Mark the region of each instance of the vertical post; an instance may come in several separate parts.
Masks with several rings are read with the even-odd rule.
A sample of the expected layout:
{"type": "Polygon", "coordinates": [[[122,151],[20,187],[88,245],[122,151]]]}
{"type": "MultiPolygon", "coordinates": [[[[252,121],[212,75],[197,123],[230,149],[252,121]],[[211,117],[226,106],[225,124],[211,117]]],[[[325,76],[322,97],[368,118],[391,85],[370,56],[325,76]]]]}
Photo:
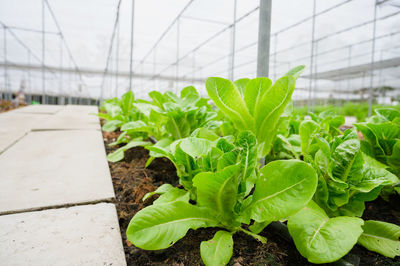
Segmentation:
{"type": "MultiPolygon", "coordinates": [[[[257,77],[268,77],[269,73],[270,42],[271,20],[272,0],[260,0],[259,17],[258,41],[257,62],[257,77]]],[[[265,166],[265,158],[260,158],[260,164],[265,166]]]]}
{"type": "Polygon", "coordinates": [[[118,19],[117,30],[116,35],[117,33],[116,40],[116,68],[115,85],[115,96],[118,97],[118,85],[119,67],[119,44],[120,26],[119,21],[118,19]]]}
{"type": "Polygon", "coordinates": [[[45,85],[46,81],[45,72],[45,0],[42,0],[42,104],[46,104],[45,85]]]}
{"type": "Polygon", "coordinates": [[[129,90],[132,90],[132,85],[133,67],[133,52],[134,34],[134,16],[135,0],[132,0],[131,20],[131,29],[130,52],[130,68],[129,85],[129,90]]]}
{"type": "MultiPolygon", "coordinates": [[[[7,93],[8,81],[8,68],[7,63],[8,65],[7,58],[7,28],[4,24],[3,28],[4,32],[3,31],[4,41],[4,61],[5,64],[4,69],[4,98],[7,99],[6,95],[8,92],[7,93]]],[[[0,94],[0,99],[2,98],[0,94]]]]}
{"type": "Polygon", "coordinates": [[[175,83],[176,89],[176,93],[178,93],[179,89],[179,84],[178,86],[179,80],[179,59],[180,41],[180,17],[178,17],[176,22],[177,24],[177,35],[176,44],[176,85],[175,83]]]}
{"type": "Polygon", "coordinates": [[[27,96],[28,104],[32,102],[32,95],[33,89],[32,91],[31,76],[30,66],[31,64],[31,55],[29,49],[28,51],[28,64],[29,66],[27,72],[28,70],[28,74],[27,87],[26,85],[27,91],[27,96]]]}
{"type": "Polygon", "coordinates": [[[231,29],[231,46],[229,68],[229,79],[233,81],[234,79],[234,70],[235,58],[235,54],[236,34],[236,29],[237,9],[237,0],[234,0],[233,20],[233,23],[231,29]]]}
{"type": "Polygon", "coordinates": [[[62,72],[63,64],[63,36],[60,31],[60,70],[61,68],[60,74],[60,78],[59,86],[60,94],[59,96],[61,100],[61,105],[64,105],[65,103],[64,97],[65,97],[63,89],[63,70],[62,72]]]}
{"type": "Polygon", "coordinates": [[[374,11],[373,33],[372,40],[371,62],[370,69],[370,86],[369,91],[368,110],[368,116],[371,116],[372,112],[373,91],[373,85],[374,79],[373,81],[374,75],[374,69],[375,51],[376,31],[376,27],[377,7],[377,0],[375,0],[374,11]]]}
{"type": "Polygon", "coordinates": [[[259,17],[258,41],[257,64],[257,76],[260,77],[265,76],[266,78],[269,74],[269,66],[270,44],[271,18],[272,0],[260,0],[259,17]]]}
{"type": "Polygon", "coordinates": [[[195,57],[196,55],[196,50],[193,51],[192,64],[192,82],[193,84],[195,79],[196,63],[195,57]]]}
{"type": "MultiPolygon", "coordinates": [[[[379,71],[378,82],[379,89],[378,92],[378,105],[379,103],[379,98],[384,97],[382,96],[386,96],[385,93],[385,89],[383,85],[382,78],[382,67],[379,71]]],[[[384,50],[381,50],[380,53],[380,59],[378,60],[382,61],[383,59],[383,54],[384,50]]],[[[383,98],[383,101],[385,101],[385,98],[383,98]]]]}
{"type": "Polygon", "coordinates": [[[315,22],[316,4],[316,0],[313,0],[313,6],[312,23],[312,27],[311,46],[310,64],[310,68],[309,87],[308,108],[308,112],[312,111],[313,104],[312,101],[312,90],[313,74],[313,70],[314,52],[315,32],[315,22]]]}
{"type": "Polygon", "coordinates": [[[276,34],[278,33],[274,34],[274,51],[273,55],[274,55],[273,59],[274,75],[274,82],[277,78],[277,50],[278,38],[278,34],[276,34]]]}
{"type": "Polygon", "coordinates": [[[154,47],[153,54],[153,88],[157,87],[156,86],[155,82],[156,68],[156,48],[158,47],[154,47]]]}
{"type": "MultiPolygon", "coordinates": [[[[69,79],[68,84],[68,104],[72,104],[72,98],[71,83],[72,82],[71,75],[71,71],[69,71],[68,75],[69,79]]],[[[71,70],[70,67],[71,67],[70,64],[71,62],[69,61],[68,65],[68,69],[71,70]]]]}
{"type": "Polygon", "coordinates": [[[316,41],[314,46],[315,46],[314,58],[313,61],[315,61],[313,74],[312,99],[311,111],[314,112],[314,103],[316,99],[316,104],[318,104],[318,99],[317,101],[316,95],[316,91],[318,80],[318,65],[317,61],[318,49],[318,41],[316,41]]]}
{"type": "MultiPolygon", "coordinates": [[[[352,48],[352,45],[349,45],[348,48],[348,67],[352,66],[351,65],[352,48]]],[[[347,100],[349,101],[351,90],[350,87],[350,78],[348,78],[347,81],[347,100]]]]}

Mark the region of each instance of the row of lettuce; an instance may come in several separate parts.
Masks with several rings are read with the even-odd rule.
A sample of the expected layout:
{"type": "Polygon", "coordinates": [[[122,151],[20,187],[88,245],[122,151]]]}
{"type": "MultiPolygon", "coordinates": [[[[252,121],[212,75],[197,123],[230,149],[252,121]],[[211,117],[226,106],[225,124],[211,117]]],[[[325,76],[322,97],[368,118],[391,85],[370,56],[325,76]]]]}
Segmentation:
{"type": "Polygon", "coordinates": [[[356,243],[368,249],[393,258],[400,255],[400,226],[384,222],[361,219],[367,201],[371,201],[380,196],[388,200],[389,195],[400,191],[398,186],[400,173],[400,112],[390,108],[377,109],[376,114],[365,122],[356,124],[354,128],[342,132],[339,127],[344,124],[344,118],[327,111],[306,117],[293,114],[291,98],[297,79],[305,67],[299,65],[274,83],[269,78],[242,79],[232,82],[226,79],[213,77],[206,80],[206,88],[210,99],[200,97],[195,88],[190,86],[183,89],[178,96],[171,92],[161,93],[155,90],[149,93],[150,101],[135,99],[132,92],[128,92],[119,99],[114,98],[104,102],[99,116],[107,120],[103,127],[104,131],[122,131],[117,140],[109,145],[119,145],[116,151],[107,156],[110,161],[115,162],[123,159],[125,150],[141,145],[149,150],[150,158],[147,162],[146,167],[157,157],[167,157],[175,166],[181,187],[165,184],[145,196],[144,200],[155,194],[161,195],[151,205],[138,212],[132,219],[127,230],[127,237],[135,246],[148,250],[156,250],[168,248],[185,235],[189,229],[212,227],[221,228],[210,241],[202,241],[200,248],[201,256],[205,265],[226,265],[233,253],[233,234],[241,231],[264,243],[268,239],[258,234],[273,221],[287,221],[288,230],[299,252],[312,263],[326,263],[336,261],[348,253],[356,243]]]}

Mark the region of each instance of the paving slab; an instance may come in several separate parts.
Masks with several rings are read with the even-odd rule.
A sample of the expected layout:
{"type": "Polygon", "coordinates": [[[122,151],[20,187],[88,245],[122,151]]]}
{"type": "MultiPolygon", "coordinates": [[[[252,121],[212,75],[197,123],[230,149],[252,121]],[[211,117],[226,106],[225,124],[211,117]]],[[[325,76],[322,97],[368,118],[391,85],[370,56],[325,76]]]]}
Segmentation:
{"type": "Polygon", "coordinates": [[[9,147],[22,137],[36,125],[43,123],[51,115],[43,114],[17,113],[10,112],[0,114],[0,154],[9,147]]]}
{"type": "Polygon", "coordinates": [[[50,117],[50,118],[43,123],[37,124],[33,127],[33,130],[60,130],[83,129],[87,129],[100,130],[100,124],[99,119],[96,115],[92,114],[98,112],[92,112],[94,108],[84,108],[66,107],[50,117]]]}
{"type": "Polygon", "coordinates": [[[63,105],[30,105],[28,106],[16,109],[10,112],[17,113],[24,113],[43,114],[54,114],[66,107],[63,105]]]}
{"type": "Polygon", "coordinates": [[[26,265],[30,266],[45,265],[105,265],[122,266],[126,264],[115,206],[110,203],[99,203],[101,204],[77,206],[73,207],[7,215],[0,216],[0,264],[12,266],[26,265]]]}
{"type": "Polygon", "coordinates": [[[0,213],[7,213],[38,209],[48,207],[69,204],[93,202],[114,198],[114,193],[110,174],[106,158],[101,132],[96,130],[68,130],[66,131],[38,131],[29,133],[0,155],[0,213]]]}
{"type": "Polygon", "coordinates": [[[98,107],[93,105],[66,105],[65,110],[69,110],[81,112],[90,113],[98,113],[98,107]]]}

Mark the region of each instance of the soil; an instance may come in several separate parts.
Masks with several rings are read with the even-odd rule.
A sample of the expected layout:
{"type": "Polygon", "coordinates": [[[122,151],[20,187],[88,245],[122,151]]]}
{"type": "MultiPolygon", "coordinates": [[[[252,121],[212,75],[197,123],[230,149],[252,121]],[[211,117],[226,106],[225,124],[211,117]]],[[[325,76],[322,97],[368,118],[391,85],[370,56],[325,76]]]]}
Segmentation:
{"type": "Polygon", "coordinates": [[[0,100],[0,113],[9,111],[15,109],[25,106],[26,106],[25,104],[19,105],[11,101],[7,100],[0,100]]]}
{"type": "MultiPolygon", "coordinates": [[[[147,251],[134,247],[126,238],[126,230],[130,220],[138,211],[151,204],[158,196],[153,196],[144,202],[140,199],[147,193],[153,191],[163,183],[170,183],[176,185],[178,180],[174,166],[165,158],[157,158],[145,169],[145,164],[148,158],[148,151],[141,147],[128,150],[125,154],[125,158],[122,162],[113,163],[109,162],[116,198],[116,203],[125,254],[128,266],[133,265],[202,265],[199,246],[202,241],[211,239],[218,229],[210,228],[195,230],[189,230],[188,234],[168,249],[159,251],[147,251]]],[[[234,248],[232,258],[228,265],[238,266],[243,265],[313,265],[300,255],[293,243],[287,241],[273,231],[267,228],[260,234],[268,238],[268,242],[263,244],[240,232],[234,235],[234,248]]],[[[379,198],[373,202],[367,203],[363,218],[385,221],[400,225],[400,200],[398,196],[388,203],[379,198]]],[[[390,259],[356,245],[351,252],[360,257],[360,265],[400,265],[400,258],[390,259]]],[[[116,140],[120,132],[103,133],[104,142],[107,154],[119,147],[109,147],[108,144],[116,140]]]]}

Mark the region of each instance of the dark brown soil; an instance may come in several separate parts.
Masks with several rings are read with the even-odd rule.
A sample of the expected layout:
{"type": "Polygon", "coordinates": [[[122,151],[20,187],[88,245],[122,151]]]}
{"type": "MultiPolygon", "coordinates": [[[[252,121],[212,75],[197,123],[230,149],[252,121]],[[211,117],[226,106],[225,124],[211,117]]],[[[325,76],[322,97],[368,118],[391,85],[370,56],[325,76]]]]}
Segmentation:
{"type": "MultiPolygon", "coordinates": [[[[127,151],[123,161],[109,164],[115,191],[117,209],[126,258],[128,265],[202,265],[199,246],[201,242],[212,238],[217,229],[210,228],[189,231],[187,235],[170,248],[160,251],[147,251],[137,248],[127,241],[125,233],[130,220],[139,210],[151,204],[157,196],[152,197],[144,202],[140,199],[148,192],[154,191],[157,187],[164,183],[170,183],[177,185],[178,180],[174,166],[165,158],[154,160],[148,168],[144,167],[148,157],[148,152],[144,148],[138,147],[127,151]]],[[[234,249],[232,258],[229,264],[234,266],[247,265],[313,265],[300,255],[293,244],[285,240],[280,236],[267,228],[260,234],[268,238],[268,244],[262,244],[251,237],[242,233],[234,234],[234,249]]],[[[400,224],[399,215],[400,201],[397,197],[390,204],[380,199],[368,204],[363,218],[379,220],[400,224]]],[[[400,265],[400,259],[391,259],[369,251],[357,245],[351,251],[361,257],[360,265],[400,265]]],[[[118,147],[112,148],[107,145],[116,139],[120,133],[103,133],[107,155],[118,147]]]]}
{"type": "Polygon", "coordinates": [[[14,102],[7,100],[0,100],[0,113],[9,111],[15,109],[25,106],[26,106],[25,104],[21,105],[19,105],[17,106],[14,102]]]}

